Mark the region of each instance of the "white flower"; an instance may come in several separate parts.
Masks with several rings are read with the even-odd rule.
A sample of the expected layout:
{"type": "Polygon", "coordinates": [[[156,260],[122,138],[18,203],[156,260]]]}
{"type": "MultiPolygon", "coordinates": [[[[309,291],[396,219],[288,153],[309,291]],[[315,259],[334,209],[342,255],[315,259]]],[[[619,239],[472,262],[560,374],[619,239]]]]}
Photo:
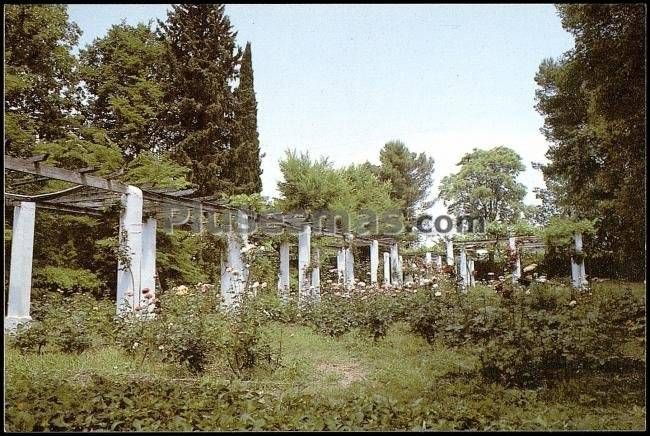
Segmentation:
{"type": "Polygon", "coordinates": [[[569,306],[573,306],[572,307],[576,305],[577,303],[577,301],[576,300],[572,300],[569,304],[569,306]]]}
{"type": "Polygon", "coordinates": [[[163,349],[164,351],[164,346],[162,345],[161,345],[157,348],[162,351],[163,349]]]}
{"type": "Polygon", "coordinates": [[[260,288],[265,288],[267,287],[267,283],[265,282],[263,282],[260,286],[262,287],[260,288]]]}
{"type": "Polygon", "coordinates": [[[259,282],[255,282],[252,284],[252,288],[257,288],[259,286],[259,282]]]}
{"type": "Polygon", "coordinates": [[[438,297],[442,295],[443,294],[439,291],[437,291],[433,294],[437,297],[438,297]]]}
{"type": "Polygon", "coordinates": [[[133,346],[132,348],[134,349],[138,347],[139,345],[139,343],[138,342],[134,342],[133,346]]]}
{"type": "Polygon", "coordinates": [[[526,295],[530,295],[530,290],[526,290],[525,293],[526,295]]]}

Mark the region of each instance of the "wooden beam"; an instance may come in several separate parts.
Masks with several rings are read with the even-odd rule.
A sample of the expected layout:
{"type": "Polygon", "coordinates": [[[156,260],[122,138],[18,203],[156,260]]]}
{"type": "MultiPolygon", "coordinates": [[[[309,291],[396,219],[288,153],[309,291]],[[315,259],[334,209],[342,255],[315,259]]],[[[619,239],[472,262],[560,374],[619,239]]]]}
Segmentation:
{"type": "Polygon", "coordinates": [[[46,177],[52,179],[59,180],[113,192],[122,193],[127,193],[127,185],[123,184],[119,182],[73,171],[42,164],[25,159],[21,159],[6,155],[4,155],[5,163],[5,169],[46,177]]]}
{"type": "MultiPolygon", "coordinates": [[[[99,211],[82,207],[61,204],[46,202],[37,202],[36,205],[37,209],[55,210],[60,212],[71,213],[95,216],[99,217],[103,214],[99,211]]],[[[14,207],[20,204],[21,200],[5,198],[5,206],[14,207]]]]}

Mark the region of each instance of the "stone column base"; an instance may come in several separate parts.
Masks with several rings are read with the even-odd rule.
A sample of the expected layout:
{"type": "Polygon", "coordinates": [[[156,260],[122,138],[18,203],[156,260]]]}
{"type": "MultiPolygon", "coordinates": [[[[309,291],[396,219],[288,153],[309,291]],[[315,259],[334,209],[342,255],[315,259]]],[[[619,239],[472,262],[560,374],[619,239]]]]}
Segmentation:
{"type": "Polygon", "coordinates": [[[27,324],[32,321],[31,316],[6,316],[4,322],[4,326],[5,332],[15,332],[20,324],[27,324]]]}

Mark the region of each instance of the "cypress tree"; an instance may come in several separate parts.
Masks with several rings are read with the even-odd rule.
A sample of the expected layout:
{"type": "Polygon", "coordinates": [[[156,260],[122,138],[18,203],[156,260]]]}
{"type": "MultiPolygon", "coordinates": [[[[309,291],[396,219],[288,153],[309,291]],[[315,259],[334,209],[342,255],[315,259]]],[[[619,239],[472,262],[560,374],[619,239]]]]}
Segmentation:
{"type": "Polygon", "coordinates": [[[241,56],[241,49],[237,48],[235,40],[236,34],[224,12],[224,6],[212,4],[182,4],[173,6],[165,22],[159,22],[159,31],[166,48],[166,65],[163,104],[165,108],[161,117],[164,140],[178,163],[192,168],[191,181],[197,185],[196,195],[203,196],[234,192],[236,183],[229,175],[228,167],[237,164],[233,160],[236,103],[231,86],[237,75],[237,69],[241,56]]]}
{"type": "Polygon", "coordinates": [[[235,96],[237,104],[236,118],[237,122],[236,145],[234,152],[234,159],[236,164],[231,167],[234,171],[232,177],[235,182],[238,192],[247,194],[258,193],[262,191],[261,174],[261,159],[257,125],[257,104],[255,95],[251,51],[251,44],[248,42],[243,53],[240,69],[240,80],[239,85],[235,92],[235,96]]]}

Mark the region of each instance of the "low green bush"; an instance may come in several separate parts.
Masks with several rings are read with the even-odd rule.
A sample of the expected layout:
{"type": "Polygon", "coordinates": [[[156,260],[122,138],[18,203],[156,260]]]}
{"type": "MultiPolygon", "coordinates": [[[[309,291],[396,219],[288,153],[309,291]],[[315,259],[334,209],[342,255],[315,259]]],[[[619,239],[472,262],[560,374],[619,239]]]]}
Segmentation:
{"type": "Polygon", "coordinates": [[[103,289],[104,283],[98,276],[89,270],[77,268],[71,268],[56,266],[47,266],[43,267],[35,268],[33,287],[53,291],[59,290],[66,294],[77,292],[89,292],[97,294],[103,289]]]}

